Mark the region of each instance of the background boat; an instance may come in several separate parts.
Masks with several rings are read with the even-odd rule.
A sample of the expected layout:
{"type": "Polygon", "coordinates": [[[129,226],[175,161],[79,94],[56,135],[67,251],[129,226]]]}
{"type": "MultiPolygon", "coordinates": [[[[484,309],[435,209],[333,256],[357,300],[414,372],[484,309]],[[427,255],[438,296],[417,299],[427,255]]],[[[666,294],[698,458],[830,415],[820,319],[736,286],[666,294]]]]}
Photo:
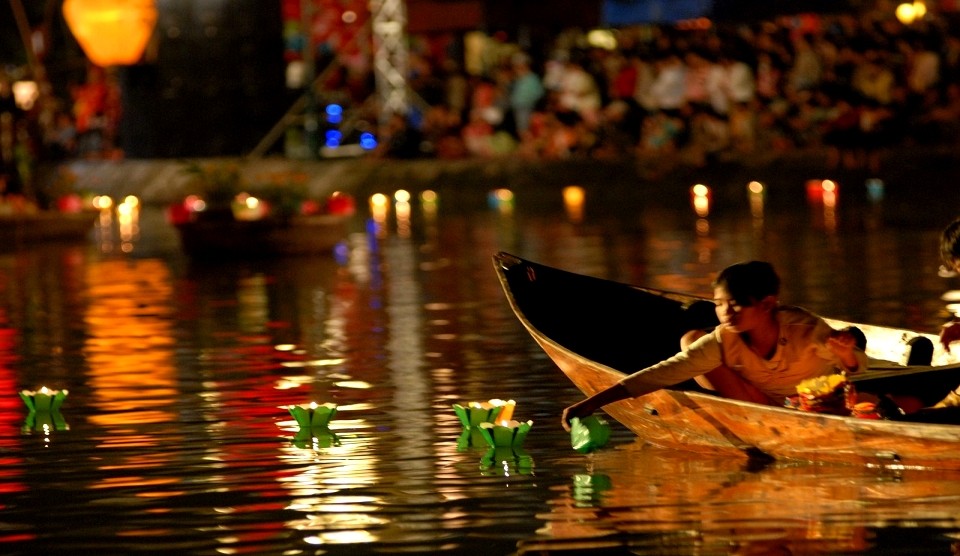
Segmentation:
{"type": "Polygon", "coordinates": [[[40,241],[83,241],[88,237],[100,212],[89,210],[77,212],[39,211],[31,213],[23,213],[0,215],[0,243],[5,247],[21,247],[40,241]]]}
{"type": "Polygon", "coordinates": [[[282,219],[267,218],[258,220],[237,220],[233,219],[213,220],[202,219],[182,222],[175,224],[184,252],[191,257],[216,258],[227,257],[257,257],[326,254],[332,252],[336,245],[346,238],[350,217],[346,215],[321,214],[308,216],[300,215],[282,219]]]}

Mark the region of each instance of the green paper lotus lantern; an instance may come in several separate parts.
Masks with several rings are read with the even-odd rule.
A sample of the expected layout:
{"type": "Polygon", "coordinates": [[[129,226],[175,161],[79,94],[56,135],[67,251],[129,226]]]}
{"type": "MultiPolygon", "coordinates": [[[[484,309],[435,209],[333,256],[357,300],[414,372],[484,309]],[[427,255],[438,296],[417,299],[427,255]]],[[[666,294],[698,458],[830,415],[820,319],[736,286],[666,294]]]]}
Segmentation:
{"type": "Polygon", "coordinates": [[[500,424],[488,423],[481,423],[478,427],[489,447],[494,448],[500,448],[504,447],[517,448],[521,447],[533,423],[532,421],[520,422],[512,420],[500,424]]]}
{"type": "Polygon", "coordinates": [[[582,419],[575,417],[570,420],[571,430],[571,444],[574,449],[581,453],[587,453],[603,447],[609,439],[611,432],[611,428],[607,421],[600,417],[595,415],[590,415],[582,419]]]}
{"type": "Polygon", "coordinates": [[[463,427],[466,428],[476,427],[483,423],[492,423],[496,421],[509,421],[512,417],[516,402],[513,400],[492,399],[484,402],[469,402],[466,406],[459,404],[453,404],[454,411],[460,420],[463,427]]]}
{"type": "Polygon", "coordinates": [[[28,414],[22,427],[22,433],[38,432],[47,433],[54,431],[61,431],[70,429],[59,410],[68,394],[67,390],[55,390],[44,387],[35,391],[23,390],[18,393],[28,409],[28,414]]]}
{"type": "Polygon", "coordinates": [[[329,423],[337,412],[337,405],[332,403],[318,404],[312,401],[310,404],[292,405],[288,406],[289,411],[302,429],[325,429],[329,427],[329,423]]]}
{"type": "Polygon", "coordinates": [[[312,401],[310,404],[292,405],[286,407],[301,428],[295,435],[292,441],[294,445],[300,448],[327,448],[340,445],[340,441],[336,434],[329,429],[329,424],[337,411],[337,405],[333,403],[318,404],[312,401]]]}
{"type": "Polygon", "coordinates": [[[464,427],[458,439],[457,446],[458,451],[465,451],[471,448],[481,447],[485,449],[488,445],[481,432],[477,427],[472,427],[468,428],[464,427]]]}

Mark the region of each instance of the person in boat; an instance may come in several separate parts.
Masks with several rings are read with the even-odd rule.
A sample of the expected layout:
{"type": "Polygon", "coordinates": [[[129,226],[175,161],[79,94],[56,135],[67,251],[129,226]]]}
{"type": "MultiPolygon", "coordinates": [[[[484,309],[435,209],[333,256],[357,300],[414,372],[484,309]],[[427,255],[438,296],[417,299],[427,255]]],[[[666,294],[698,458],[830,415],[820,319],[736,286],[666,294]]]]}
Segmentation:
{"type": "MultiPolygon", "coordinates": [[[[940,234],[940,254],[947,271],[954,272],[960,272],[960,217],[950,223],[940,234]]],[[[939,339],[945,351],[950,352],[950,344],[960,340],[960,321],[954,319],[942,326],[939,339]]]]}
{"type": "Polygon", "coordinates": [[[852,373],[866,369],[867,358],[852,332],[835,330],[820,317],[801,307],[781,305],[778,300],[780,280],[772,265],[761,260],[730,265],[719,273],[714,282],[714,306],[720,324],[711,330],[690,331],[681,339],[681,352],[659,363],[631,374],[616,384],[566,408],[562,416],[563,427],[569,431],[571,418],[586,417],[609,403],[639,396],[694,378],[702,386],[729,398],[780,406],[786,397],[796,393],[796,386],[805,379],[846,371],[852,373]]]}

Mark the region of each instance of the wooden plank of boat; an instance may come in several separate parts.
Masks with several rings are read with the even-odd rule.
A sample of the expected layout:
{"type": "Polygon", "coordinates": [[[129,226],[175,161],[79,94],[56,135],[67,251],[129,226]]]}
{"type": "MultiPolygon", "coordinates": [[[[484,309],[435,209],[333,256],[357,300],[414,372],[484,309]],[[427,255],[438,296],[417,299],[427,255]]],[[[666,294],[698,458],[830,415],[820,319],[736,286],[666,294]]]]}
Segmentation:
{"type": "MultiPolygon", "coordinates": [[[[960,426],[834,416],[726,399],[694,389],[689,383],[608,405],[603,411],[651,444],[695,451],[765,455],[780,459],[798,459],[875,465],[960,469],[960,426]]],[[[501,252],[494,257],[494,265],[509,303],[520,322],[558,367],[586,395],[591,395],[621,380],[627,372],[650,365],[676,352],[681,333],[689,328],[712,325],[706,311],[693,310],[697,297],[637,287],[571,273],[535,263],[501,252]],[[624,312],[622,318],[610,317],[611,308],[624,312]]],[[[947,382],[956,379],[960,361],[937,346],[931,366],[901,368],[902,376],[894,385],[900,390],[916,383],[921,376],[945,376],[947,382]]],[[[917,332],[864,325],[869,354],[892,354],[907,346],[917,332]]],[[[878,377],[858,380],[857,389],[896,380],[895,363],[875,358],[883,368],[878,377]]]]}
{"type": "Polygon", "coordinates": [[[40,211],[33,213],[0,215],[0,245],[7,247],[18,247],[43,241],[81,241],[87,239],[99,212],[86,210],[78,212],[40,211]]]}
{"type": "Polygon", "coordinates": [[[328,254],[347,236],[349,216],[324,214],[321,215],[297,216],[284,220],[267,219],[257,220],[197,220],[178,223],[175,226],[178,232],[183,250],[188,256],[202,258],[258,257],[297,255],[328,254]]]}

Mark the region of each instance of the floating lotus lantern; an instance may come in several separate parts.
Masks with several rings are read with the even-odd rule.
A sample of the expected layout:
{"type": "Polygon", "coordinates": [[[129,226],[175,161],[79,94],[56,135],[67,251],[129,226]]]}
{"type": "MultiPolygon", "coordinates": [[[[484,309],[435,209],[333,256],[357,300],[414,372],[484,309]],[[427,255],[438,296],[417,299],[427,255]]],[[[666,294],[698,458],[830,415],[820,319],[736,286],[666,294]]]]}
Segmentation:
{"type": "Polygon", "coordinates": [[[458,404],[453,404],[453,408],[460,421],[464,428],[476,427],[483,423],[489,423],[505,421],[509,421],[512,417],[516,402],[513,400],[492,399],[485,402],[470,402],[465,406],[458,404]]]}
{"type": "Polygon", "coordinates": [[[488,447],[487,443],[480,431],[477,427],[464,427],[458,439],[457,446],[458,451],[465,451],[472,447],[488,447]]]}
{"type": "Polygon", "coordinates": [[[571,443],[573,448],[578,452],[585,453],[601,448],[606,445],[610,435],[611,430],[607,421],[595,415],[591,415],[582,419],[575,417],[570,420],[571,428],[571,443]]]}
{"type": "Polygon", "coordinates": [[[37,391],[22,390],[19,394],[29,411],[23,426],[23,432],[37,431],[42,432],[48,432],[52,430],[65,430],[69,428],[59,409],[68,394],[68,390],[54,390],[42,387],[37,391]]]}
{"type": "Polygon", "coordinates": [[[35,391],[23,390],[20,392],[20,396],[31,413],[46,412],[57,412],[68,394],[68,390],[51,390],[44,386],[35,391]]]}
{"type": "Polygon", "coordinates": [[[293,437],[293,443],[298,447],[303,448],[314,447],[323,448],[340,445],[339,437],[329,429],[329,424],[337,410],[337,405],[333,403],[318,404],[312,401],[310,404],[292,405],[286,407],[301,428],[293,437]]]}
{"type": "Polygon", "coordinates": [[[506,447],[519,448],[523,443],[532,425],[532,421],[522,422],[511,420],[509,421],[502,421],[497,424],[487,422],[481,423],[478,427],[479,431],[483,436],[489,447],[494,448],[501,448],[506,447]]]}
{"type": "Polygon", "coordinates": [[[325,429],[329,427],[329,422],[337,412],[337,405],[332,403],[318,404],[312,401],[310,404],[302,405],[292,405],[287,408],[302,429],[325,429]]]}

